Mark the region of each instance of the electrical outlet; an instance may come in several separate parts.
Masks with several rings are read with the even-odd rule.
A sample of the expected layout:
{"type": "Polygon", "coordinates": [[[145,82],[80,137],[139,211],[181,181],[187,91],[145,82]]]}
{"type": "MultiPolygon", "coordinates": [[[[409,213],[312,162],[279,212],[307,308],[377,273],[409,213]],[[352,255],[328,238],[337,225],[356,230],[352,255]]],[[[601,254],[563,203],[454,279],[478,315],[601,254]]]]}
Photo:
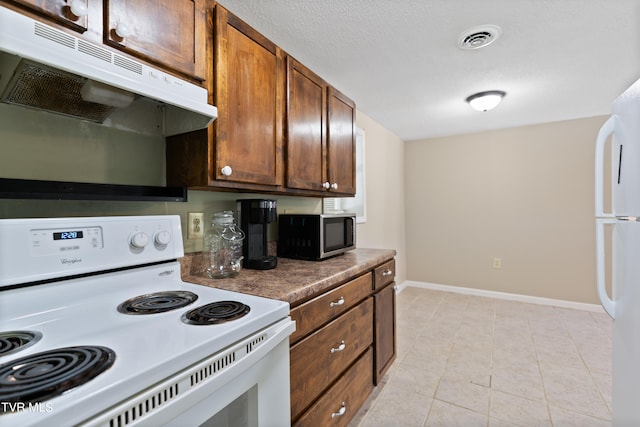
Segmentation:
{"type": "Polygon", "coordinates": [[[493,258],[493,268],[496,269],[501,269],[502,265],[502,263],[501,258],[493,258]]]}
{"type": "Polygon", "coordinates": [[[188,212],[188,222],[187,239],[199,239],[203,238],[204,234],[203,213],[199,212],[188,212]]]}

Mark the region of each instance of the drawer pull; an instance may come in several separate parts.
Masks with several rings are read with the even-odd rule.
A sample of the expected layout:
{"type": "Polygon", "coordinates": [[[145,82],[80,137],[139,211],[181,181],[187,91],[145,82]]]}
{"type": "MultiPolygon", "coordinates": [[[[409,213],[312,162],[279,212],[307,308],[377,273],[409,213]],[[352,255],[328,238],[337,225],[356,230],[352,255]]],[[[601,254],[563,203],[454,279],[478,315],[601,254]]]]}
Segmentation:
{"type": "Polygon", "coordinates": [[[393,274],[393,271],[389,269],[388,269],[383,272],[382,271],[382,276],[388,276],[393,274]]]}
{"type": "Polygon", "coordinates": [[[336,302],[330,302],[330,307],[340,306],[344,304],[345,302],[344,297],[341,296],[336,302]]]}
{"type": "Polygon", "coordinates": [[[330,350],[330,353],[334,353],[339,352],[344,350],[346,346],[344,340],[342,340],[337,348],[333,348],[333,346],[330,350]]]}
{"type": "Polygon", "coordinates": [[[341,404],[339,411],[337,412],[332,413],[331,416],[332,419],[336,417],[340,417],[344,415],[346,412],[346,408],[344,400],[341,404]]]}

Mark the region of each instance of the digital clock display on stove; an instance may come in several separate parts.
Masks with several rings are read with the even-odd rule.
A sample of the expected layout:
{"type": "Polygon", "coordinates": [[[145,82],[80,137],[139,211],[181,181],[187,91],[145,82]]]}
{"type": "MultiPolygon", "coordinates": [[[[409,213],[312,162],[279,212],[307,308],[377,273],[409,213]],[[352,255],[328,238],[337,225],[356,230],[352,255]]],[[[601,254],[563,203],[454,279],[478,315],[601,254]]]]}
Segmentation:
{"type": "Polygon", "coordinates": [[[66,240],[79,239],[83,238],[83,232],[81,231],[64,231],[60,232],[54,232],[53,235],[53,239],[56,240],[66,240]]]}

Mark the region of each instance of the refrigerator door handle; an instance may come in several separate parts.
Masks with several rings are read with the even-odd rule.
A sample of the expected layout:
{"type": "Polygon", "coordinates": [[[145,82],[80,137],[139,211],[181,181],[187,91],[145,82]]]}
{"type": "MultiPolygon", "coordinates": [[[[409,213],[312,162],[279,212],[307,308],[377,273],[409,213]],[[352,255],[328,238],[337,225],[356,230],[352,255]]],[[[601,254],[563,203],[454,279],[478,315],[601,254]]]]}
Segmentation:
{"type": "Polygon", "coordinates": [[[596,268],[597,292],[602,306],[612,319],[615,319],[615,303],[608,295],[606,289],[605,253],[605,224],[616,224],[616,219],[605,218],[607,219],[596,219],[596,268]]]}
{"type": "Polygon", "coordinates": [[[595,216],[598,217],[610,218],[614,217],[614,213],[604,213],[604,160],[605,148],[608,137],[615,132],[617,117],[616,115],[612,115],[601,128],[598,134],[596,142],[595,159],[595,216]]]}

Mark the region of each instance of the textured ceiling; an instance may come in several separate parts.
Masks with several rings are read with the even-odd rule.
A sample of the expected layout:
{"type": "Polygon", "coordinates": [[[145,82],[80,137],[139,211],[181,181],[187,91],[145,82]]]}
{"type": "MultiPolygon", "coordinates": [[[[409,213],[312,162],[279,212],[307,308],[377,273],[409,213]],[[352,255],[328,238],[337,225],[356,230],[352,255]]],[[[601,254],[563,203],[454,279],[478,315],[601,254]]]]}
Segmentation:
{"type": "Polygon", "coordinates": [[[640,76],[640,0],[270,0],[220,0],[221,4],[262,33],[355,101],[359,109],[404,140],[412,140],[608,114],[613,99],[640,76]],[[469,28],[485,24],[498,25],[502,30],[502,36],[488,46],[475,50],[463,50],[457,47],[458,35],[469,28]],[[476,92],[495,89],[506,91],[508,95],[495,110],[481,113],[470,109],[464,98],[476,92]]]}

